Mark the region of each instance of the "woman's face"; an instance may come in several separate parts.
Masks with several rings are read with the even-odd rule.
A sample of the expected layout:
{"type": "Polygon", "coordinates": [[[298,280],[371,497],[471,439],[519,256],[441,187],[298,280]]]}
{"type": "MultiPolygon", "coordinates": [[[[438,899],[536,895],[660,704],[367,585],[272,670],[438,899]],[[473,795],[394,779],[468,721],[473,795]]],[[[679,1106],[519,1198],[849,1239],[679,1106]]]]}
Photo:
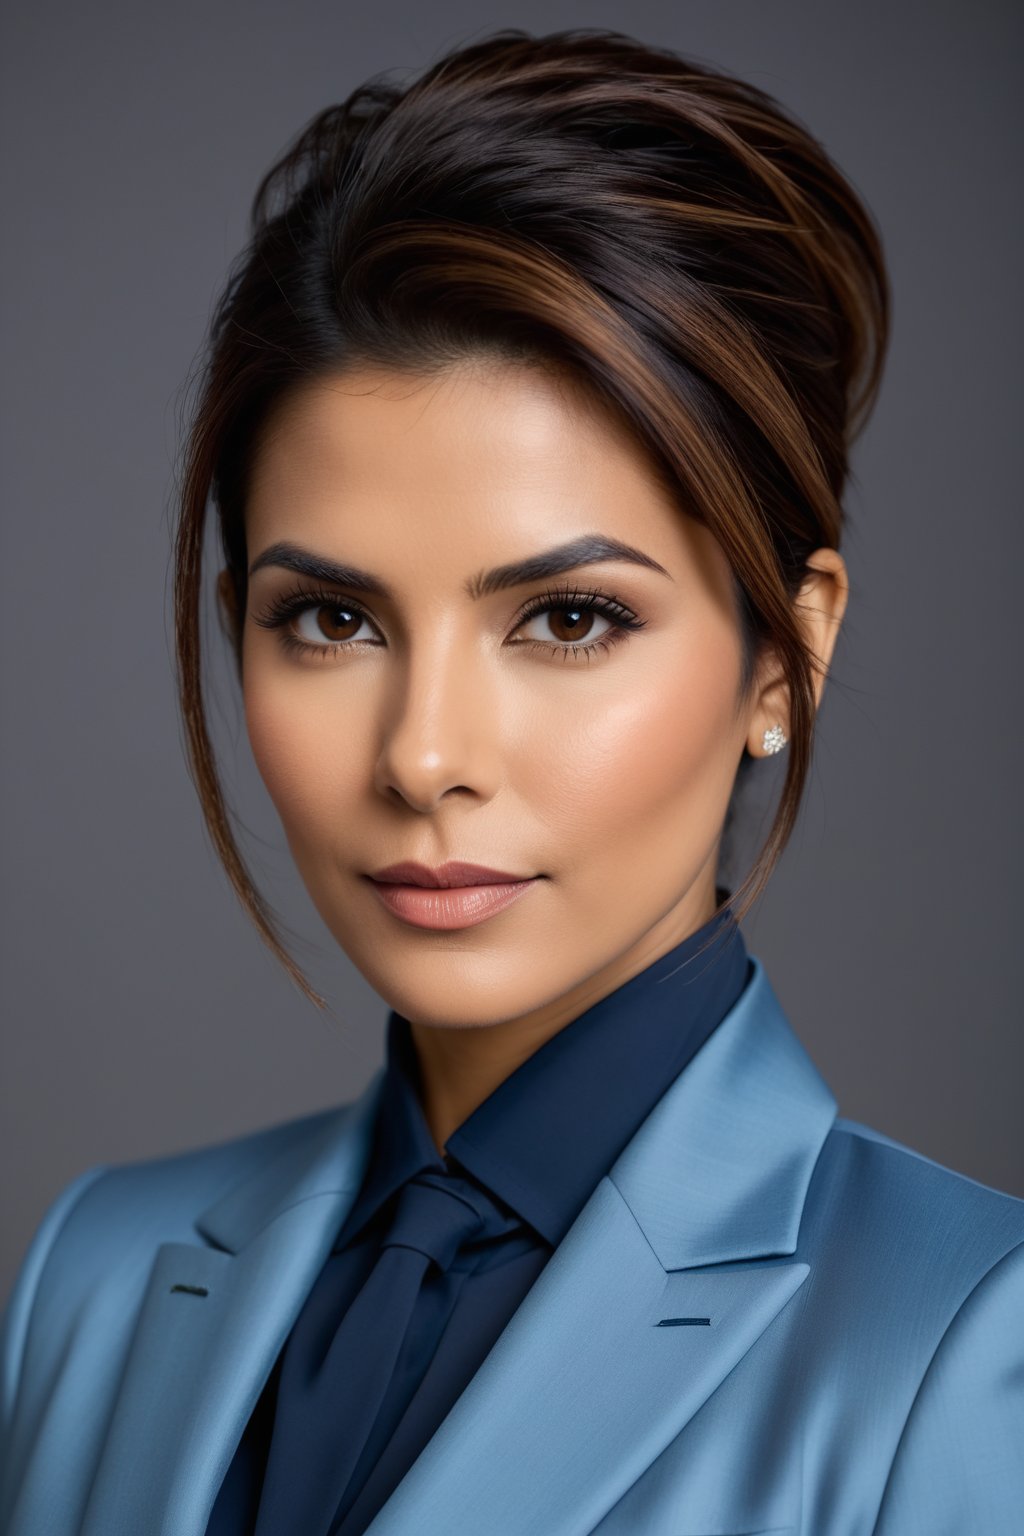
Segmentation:
{"type": "Polygon", "coordinates": [[[455,1028],[512,1022],[544,1035],[623,983],[699,927],[714,910],[717,849],[739,759],[755,725],[756,693],[742,701],[740,635],[728,563],[707,529],[680,513],[626,432],[556,375],[527,367],[476,363],[431,378],[362,370],[303,385],[281,404],[260,441],[245,517],[251,577],[243,643],[244,703],[252,749],[304,883],[329,930],[379,995],[415,1024],[455,1028]],[[465,897],[394,895],[394,911],[368,876],[406,859],[434,868],[450,860],[471,861],[528,881],[510,904],[471,924],[465,897]],[[312,579],[263,556],[286,543],[293,556],[372,573],[378,592],[338,579],[312,579]],[[555,576],[528,569],[574,541],[627,545],[639,558],[578,556],[555,576]],[[307,606],[271,628],[273,606],[297,592],[307,606]],[[524,570],[486,581],[486,573],[526,562],[524,570]]]}

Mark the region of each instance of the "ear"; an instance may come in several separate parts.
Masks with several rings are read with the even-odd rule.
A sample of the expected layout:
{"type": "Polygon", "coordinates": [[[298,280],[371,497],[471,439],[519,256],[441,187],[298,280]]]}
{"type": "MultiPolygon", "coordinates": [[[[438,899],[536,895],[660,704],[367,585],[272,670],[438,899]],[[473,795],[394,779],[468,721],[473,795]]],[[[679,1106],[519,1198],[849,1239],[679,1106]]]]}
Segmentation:
{"type": "MultiPolygon", "coordinates": [[[[815,707],[819,707],[839,629],[845,612],[849,595],[849,582],[845,562],[837,550],[825,546],[812,553],[807,560],[808,573],[794,600],[794,611],[812,658],[815,707]]],[[[770,755],[764,744],[765,732],[780,727],[787,740],[791,735],[789,689],[785,677],[769,649],[761,670],[763,674],[750,720],[746,748],[751,757],[770,755]]]]}

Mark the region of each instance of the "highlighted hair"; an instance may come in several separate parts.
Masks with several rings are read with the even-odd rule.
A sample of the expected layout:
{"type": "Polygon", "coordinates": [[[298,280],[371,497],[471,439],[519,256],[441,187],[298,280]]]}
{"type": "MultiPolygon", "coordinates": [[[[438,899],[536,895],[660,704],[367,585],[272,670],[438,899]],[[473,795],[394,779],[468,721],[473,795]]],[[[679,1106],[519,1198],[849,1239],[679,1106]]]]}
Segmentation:
{"type": "Polygon", "coordinates": [[[250,237],[215,308],[185,448],[176,534],[175,614],[178,684],[190,768],[216,852],[261,937],[307,997],[324,1006],[283,944],[275,917],[251,878],[232,830],[205,717],[200,651],[201,561],[207,504],[214,505],[237,612],[230,638],[240,680],[247,579],[244,507],[252,451],[270,410],[295,383],[363,364],[427,374],[478,355],[564,370],[627,426],[685,513],[709,526],[732,566],[743,642],[743,691],[750,687],[761,646],[770,645],[785,675],[791,699],[787,771],[770,833],[731,904],[738,919],[760,894],[795,825],[812,756],[815,667],[792,606],[813,549],[840,546],[849,449],[875,402],[888,335],[889,288],[880,239],[866,207],[816,139],[768,94],[724,72],[599,28],[535,36],[509,28],[446,55],[405,89],[377,77],[315,116],[262,180],[253,202],[250,237]]]}

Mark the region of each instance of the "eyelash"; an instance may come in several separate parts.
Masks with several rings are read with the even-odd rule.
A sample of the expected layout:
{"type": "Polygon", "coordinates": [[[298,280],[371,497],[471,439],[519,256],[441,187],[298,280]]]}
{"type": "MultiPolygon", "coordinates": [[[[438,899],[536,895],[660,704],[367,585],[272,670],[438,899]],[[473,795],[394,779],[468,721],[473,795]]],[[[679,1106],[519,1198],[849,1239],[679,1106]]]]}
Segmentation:
{"type": "MultiPolygon", "coordinates": [[[[575,657],[583,651],[589,663],[593,652],[609,649],[632,632],[642,629],[647,624],[622,604],[591,589],[582,591],[560,588],[540,595],[530,603],[516,624],[516,630],[540,613],[564,610],[599,613],[615,626],[598,640],[588,644],[548,642],[536,640],[516,642],[575,657]]],[[[373,620],[360,605],[329,590],[298,588],[279,597],[254,616],[254,622],[264,628],[282,630],[281,643],[284,649],[295,654],[314,654],[319,661],[344,650],[367,644],[363,641],[326,642],[322,645],[313,645],[298,638],[285,628],[290,621],[304,612],[321,607],[341,609],[371,624],[373,620]]]]}

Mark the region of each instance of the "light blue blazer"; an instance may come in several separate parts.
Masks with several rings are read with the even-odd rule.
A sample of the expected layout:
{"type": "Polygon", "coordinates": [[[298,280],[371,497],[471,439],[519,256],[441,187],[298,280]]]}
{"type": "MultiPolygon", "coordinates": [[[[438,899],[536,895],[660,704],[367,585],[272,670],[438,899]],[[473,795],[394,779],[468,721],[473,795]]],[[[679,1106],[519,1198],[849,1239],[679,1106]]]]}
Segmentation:
{"type": "MultiPolygon", "coordinates": [[[[836,1101],[784,1016],[759,961],[741,998],[654,1108],[588,1201],[472,1380],[371,1526],[372,1536],[781,1536],[1020,1536],[1024,1529],[1024,1201],[974,1182],[861,1125],[836,1117],[836,1101]]],[[[355,1101],[211,1147],[131,1165],[90,1169],[62,1191],[40,1224],[6,1313],[2,1345],[4,1453],[0,1529],[9,1536],[203,1536],[211,1505],[256,1399],[361,1183],[384,1069],[355,1101]]]]}

